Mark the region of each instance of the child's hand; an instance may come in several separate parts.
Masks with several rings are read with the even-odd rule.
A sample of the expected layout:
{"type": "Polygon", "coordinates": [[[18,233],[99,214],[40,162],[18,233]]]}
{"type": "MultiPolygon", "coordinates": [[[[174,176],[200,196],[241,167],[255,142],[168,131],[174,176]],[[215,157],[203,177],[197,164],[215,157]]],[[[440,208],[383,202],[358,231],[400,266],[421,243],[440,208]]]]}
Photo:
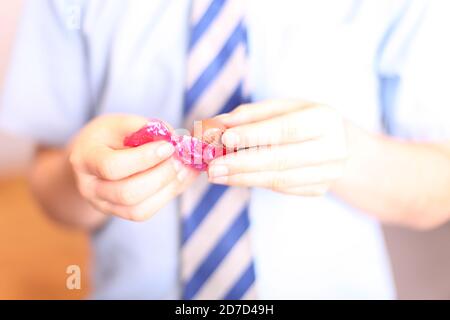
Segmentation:
{"type": "Polygon", "coordinates": [[[123,148],[123,140],[126,135],[140,128],[147,122],[147,118],[125,115],[108,115],[96,118],[85,127],[75,139],[70,149],[70,162],[76,177],[79,191],[91,204],[104,213],[113,214],[126,219],[141,221],[149,218],[171,200],[183,191],[194,179],[198,173],[184,166],[171,156],[174,151],[173,145],[165,141],[151,142],[135,148],[123,148]]]}

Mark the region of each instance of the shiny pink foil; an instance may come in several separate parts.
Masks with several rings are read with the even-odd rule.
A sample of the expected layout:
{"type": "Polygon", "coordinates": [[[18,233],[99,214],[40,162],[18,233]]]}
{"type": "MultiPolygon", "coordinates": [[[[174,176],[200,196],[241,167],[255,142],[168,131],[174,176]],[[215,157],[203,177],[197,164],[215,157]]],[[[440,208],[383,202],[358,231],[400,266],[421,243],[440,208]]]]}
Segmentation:
{"type": "Polygon", "coordinates": [[[195,169],[201,171],[207,170],[209,163],[214,159],[226,154],[227,152],[225,148],[211,144],[206,143],[194,137],[186,135],[179,135],[171,134],[167,126],[161,121],[157,119],[150,119],[146,125],[137,131],[124,138],[124,145],[130,147],[136,147],[146,143],[164,140],[172,143],[175,148],[175,155],[182,163],[195,169]]]}

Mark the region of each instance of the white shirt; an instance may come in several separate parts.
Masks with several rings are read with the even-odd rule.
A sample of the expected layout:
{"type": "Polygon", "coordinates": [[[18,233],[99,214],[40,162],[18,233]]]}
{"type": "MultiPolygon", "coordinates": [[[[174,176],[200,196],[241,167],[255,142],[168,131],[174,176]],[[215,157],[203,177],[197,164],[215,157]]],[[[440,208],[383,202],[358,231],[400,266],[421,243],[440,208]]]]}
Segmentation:
{"type": "MultiPolygon", "coordinates": [[[[250,0],[248,10],[248,22],[250,54],[250,76],[255,100],[274,98],[301,98],[325,103],[336,108],[356,124],[372,132],[382,131],[380,119],[388,113],[391,132],[411,138],[440,138],[449,126],[449,99],[442,83],[435,87],[420,77],[425,73],[448,84],[449,71],[449,50],[422,33],[424,29],[434,33],[447,29],[442,2],[437,1],[426,11],[428,1],[334,0],[250,0]],[[416,38],[443,51],[435,61],[416,38]],[[447,117],[439,117],[445,104],[447,117]],[[435,134],[426,135],[432,127],[435,134]],[[430,96],[433,106],[427,103],[430,96]]],[[[180,125],[186,61],[185,57],[188,29],[189,0],[115,0],[55,1],[29,1],[19,33],[0,111],[0,126],[10,131],[31,136],[39,143],[63,145],[94,115],[112,112],[125,112],[163,119],[175,126],[180,125]],[[73,8],[82,13],[80,28],[73,28],[73,8]]],[[[392,275],[380,225],[368,216],[333,197],[311,198],[284,195],[261,189],[253,189],[250,208],[251,234],[255,258],[258,296],[263,299],[320,298],[362,298],[384,299],[395,297],[392,275]]],[[[94,298],[178,298],[180,290],[178,278],[179,221],[175,200],[147,222],[137,223],[114,218],[93,236],[94,260],[94,298]]]]}

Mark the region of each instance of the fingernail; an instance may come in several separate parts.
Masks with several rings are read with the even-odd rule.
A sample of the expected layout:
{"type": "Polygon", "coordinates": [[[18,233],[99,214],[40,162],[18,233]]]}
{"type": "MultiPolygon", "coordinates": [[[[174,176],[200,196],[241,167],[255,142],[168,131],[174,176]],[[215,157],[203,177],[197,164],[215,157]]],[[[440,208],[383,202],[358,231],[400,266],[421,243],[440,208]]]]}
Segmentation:
{"type": "Polygon", "coordinates": [[[222,136],[222,143],[225,145],[229,147],[233,147],[238,145],[240,141],[240,139],[239,135],[234,132],[230,131],[226,131],[222,136]]]}
{"type": "Polygon", "coordinates": [[[228,175],[229,171],[227,167],[223,165],[214,165],[209,167],[208,174],[210,178],[221,177],[219,176],[224,176],[228,175]]]}
{"type": "Polygon", "coordinates": [[[169,157],[174,151],[174,146],[171,144],[169,143],[165,143],[159,147],[158,148],[156,152],[156,153],[158,157],[163,159],[169,157]]]}
{"type": "Polygon", "coordinates": [[[221,176],[219,177],[210,177],[209,181],[212,183],[221,184],[226,184],[228,180],[228,177],[226,176],[221,176]]]}

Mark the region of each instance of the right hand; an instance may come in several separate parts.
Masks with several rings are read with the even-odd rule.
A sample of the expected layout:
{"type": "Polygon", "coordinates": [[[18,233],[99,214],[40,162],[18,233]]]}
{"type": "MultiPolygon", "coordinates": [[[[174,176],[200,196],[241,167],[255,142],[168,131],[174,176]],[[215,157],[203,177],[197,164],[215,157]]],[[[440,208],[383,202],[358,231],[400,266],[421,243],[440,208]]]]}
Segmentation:
{"type": "Polygon", "coordinates": [[[72,169],[76,178],[80,194],[86,199],[97,209],[106,214],[111,214],[134,221],[142,221],[148,219],[167,203],[187,188],[199,173],[184,166],[177,160],[171,156],[174,150],[172,145],[166,141],[151,142],[135,148],[123,148],[123,140],[125,136],[139,129],[147,122],[146,118],[129,115],[105,115],[92,120],[79,134],[74,140],[69,150],[69,157],[72,169]]]}

